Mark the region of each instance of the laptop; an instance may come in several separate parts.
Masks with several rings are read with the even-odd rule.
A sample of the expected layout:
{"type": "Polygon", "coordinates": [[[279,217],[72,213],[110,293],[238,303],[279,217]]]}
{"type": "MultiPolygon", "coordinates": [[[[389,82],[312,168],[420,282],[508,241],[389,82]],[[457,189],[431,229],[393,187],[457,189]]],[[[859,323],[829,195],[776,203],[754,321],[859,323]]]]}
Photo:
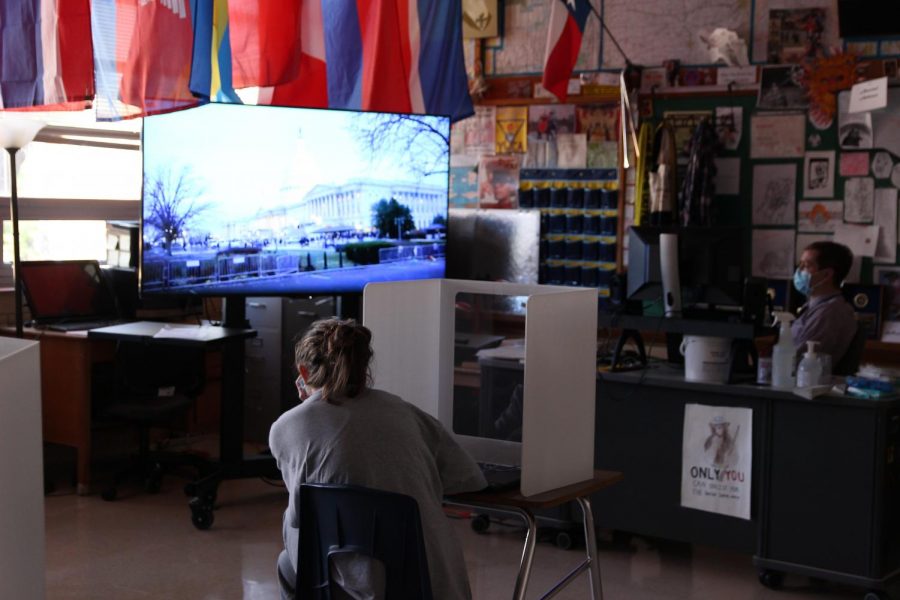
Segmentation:
{"type": "Polygon", "coordinates": [[[25,298],[32,317],[31,326],[59,331],[75,331],[92,329],[125,322],[119,315],[115,298],[105,280],[99,264],[96,260],[74,260],[70,261],[25,261],[20,263],[20,272],[25,298]]]}

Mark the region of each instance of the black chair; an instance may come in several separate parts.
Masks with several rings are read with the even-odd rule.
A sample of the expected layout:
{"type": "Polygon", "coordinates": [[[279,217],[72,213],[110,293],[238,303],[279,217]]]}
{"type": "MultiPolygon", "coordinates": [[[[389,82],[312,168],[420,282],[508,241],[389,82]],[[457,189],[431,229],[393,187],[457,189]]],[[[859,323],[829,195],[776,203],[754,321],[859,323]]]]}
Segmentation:
{"type": "Polygon", "coordinates": [[[204,355],[201,349],[161,346],[136,343],[120,343],[116,351],[113,380],[109,394],[101,400],[95,412],[98,420],[134,426],[139,432],[139,450],[129,467],[115,474],[112,484],[101,492],[103,500],[112,501],[118,496],[118,484],[132,477],[142,481],[148,494],[160,491],[164,467],[176,465],[189,465],[202,471],[206,463],[200,456],[184,453],[150,451],[150,430],[154,427],[170,426],[175,419],[188,413],[204,386],[204,355]]]}
{"type": "Polygon", "coordinates": [[[858,371],[863,352],[864,352],[867,335],[866,330],[861,323],[857,323],[857,329],[844,355],[833,368],[833,374],[842,376],[853,375],[858,371]]]}
{"type": "Polygon", "coordinates": [[[416,501],[411,496],[354,486],[323,484],[302,484],[300,490],[299,507],[300,513],[299,529],[298,570],[296,584],[297,596],[304,599],[331,600],[330,558],[341,553],[356,553],[380,560],[385,569],[385,599],[433,599],[419,511],[416,501]]]}

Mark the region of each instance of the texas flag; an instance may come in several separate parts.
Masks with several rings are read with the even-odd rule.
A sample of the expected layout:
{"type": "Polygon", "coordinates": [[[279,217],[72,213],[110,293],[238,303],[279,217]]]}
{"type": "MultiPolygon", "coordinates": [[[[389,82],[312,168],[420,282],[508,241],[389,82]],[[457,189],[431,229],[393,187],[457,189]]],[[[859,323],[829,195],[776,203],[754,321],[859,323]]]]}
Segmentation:
{"type": "Polygon", "coordinates": [[[551,92],[562,102],[566,102],[568,80],[576,64],[586,23],[592,9],[588,0],[554,0],[551,10],[550,23],[545,54],[542,82],[544,88],[551,92]]]}
{"type": "MultiPolygon", "coordinates": [[[[260,91],[259,103],[298,106],[311,106],[413,113],[446,114],[457,120],[473,114],[463,56],[461,28],[461,3],[456,1],[388,0],[373,2],[366,0],[302,0],[300,19],[300,51],[296,77],[290,81],[260,91]]],[[[232,13],[233,32],[237,24],[232,13]]]]}
{"type": "Polygon", "coordinates": [[[0,0],[0,99],[0,108],[24,108],[38,106],[56,109],[83,109],[94,94],[93,62],[89,0],[0,0]]]}

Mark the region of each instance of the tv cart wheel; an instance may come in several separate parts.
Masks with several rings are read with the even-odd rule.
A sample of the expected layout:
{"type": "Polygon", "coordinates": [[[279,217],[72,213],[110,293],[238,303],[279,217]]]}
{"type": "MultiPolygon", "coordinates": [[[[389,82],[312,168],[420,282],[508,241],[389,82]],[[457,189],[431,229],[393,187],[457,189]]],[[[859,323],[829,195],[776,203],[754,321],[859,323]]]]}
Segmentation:
{"type": "Polygon", "coordinates": [[[206,498],[195,497],[191,499],[189,506],[191,510],[191,520],[194,526],[199,530],[206,530],[210,528],[214,521],[213,504],[208,502],[206,498]]]}
{"type": "Polygon", "coordinates": [[[110,502],[114,501],[117,497],[117,489],[114,487],[109,487],[102,490],[101,494],[101,498],[105,501],[110,502]]]}
{"type": "Polygon", "coordinates": [[[758,577],[761,584],[766,587],[773,590],[777,590],[781,588],[783,582],[784,574],[778,571],[767,569],[761,569],[758,573],[758,577]]]}
{"type": "Polygon", "coordinates": [[[891,600],[891,596],[887,592],[879,590],[871,590],[865,594],[863,600],[891,600]]]}
{"type": "Polygon", "coordinates": [[[471,523],[471,527],[474,532],[479,533],[486,533],[490,526],[490,519],[487,515],[479,514],[472,519],[471,523]]]}

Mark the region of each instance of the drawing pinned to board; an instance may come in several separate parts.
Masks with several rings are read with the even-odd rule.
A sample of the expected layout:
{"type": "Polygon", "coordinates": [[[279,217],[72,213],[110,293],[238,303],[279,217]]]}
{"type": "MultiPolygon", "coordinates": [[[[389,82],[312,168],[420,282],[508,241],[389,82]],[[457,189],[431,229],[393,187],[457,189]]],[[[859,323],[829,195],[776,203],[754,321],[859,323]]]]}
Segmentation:
{"type": "Polygon", "coordinates": [[[833,236],[829,234],[813,233],[814,234],[806,233],[798,233],[796,237],[795,250],[795,255],[799,261],[802,254],[803,250],[813,243],[821,241],[832,241],[833,236]]]}
{"type": "Polygon", "coordinates": [[[888,306],[887,315],[887,320],[895,321],[900,319],[900,267],[875,267],[873,270],[873,282],[884,287],[886,294],[886,302],[888,306]]]}
{"type": "Polygon", "coordinates": [[[478,194],[479,208],[492,208],[503,209],[516,208],[518,204],[519,172],[519,156],[481,156],[478,173],[478,194]]]}
{"type": "Polygon", "coordinates": [[[795,223],[796,171],[796,164],[773,164],[771,165],[755,165],[753,173],[753,225],[791,225],[795,223]]]}
{"type": "Polygon", "coordinates": [[[807,94],[802,84],[805,69],[800,65],[772,65],[762,67],[761,71],[757,107],[761,109],[782,110],[805,109],[808,105],[807,94]]]}
{"type": "Polygon", "coordinates": [[[866,177],[845,179],[844,190],[844,220],[849,223],[872,223],[874,216],[874,179],[866,177]]]}
{"type": "Polygon", "coordinates": [[[886,179],[890,177],[893,166],[893,160],[889,152],[876,152],[871,161],[871,170],[874,177],[878,179],[886,179]]]}
{"type": "Polygon", "coordinates": [[[500,107],[496,109],[495,150],[497,154],[522,153],[527,152],[527,129],[528,107],[500,107]]]}
{"type": "Polygon", "coordinates": [[[771,279],[789,279],[793,275],[795,263],[795,234],[793,230],[787,229],[754,229],[752,233],[752,276],[757,277],[763,277],[771,279]]]}
{"type": "Polygon", "coordinates": [[[900,188],[900,162],[899,164],[894,165],[892,169],[891,176],[891,182],[894,187],[900,188]]]}
{"type": "Polygon", "coordinates": [[[798,231],[805,232],[834,232],[838,224],[842,223],[843,205],[841,201],[801,201],[798,206],[798,231]]]}
{"type": "Polygon", "coordinates": [[[891,264],[896,263],[897,255],[897,209],[897,188],[877,188],[875,192],[874,222],[879,228],[879,234],[874,259],[874,263],[891,264]]]}
{"type": "Polygon", "coordinates": [[[723,149],[728,150],[737,150],[739,146],[742,135],[743,113],[743,107],[727,106],[729,107],[716,107],[715,112],[715,126],[719,141],[723,149]]]}
{"type": "Polygon", "coordinates": [[[857,149],[872,148],[873,139],[872,118],[870,112],[851,114],[849,110],[850,94],[842,91],[838,96],[838,134],[840,149],[857,149]]]}
{"type": "Polygon", "coordinates": [[[556,141],[559,134],[569,134],[575,132],[575,105],[533,105],[528,108],[528,152],[525,163],[527,168],[554,168],[558,166],[558,157],[556,141]]]}
{"type": "Polygon", "coordinates": [[[811,198],[829,198],[834,196],[834,175],[835,151],[819,151],[805,153],[803,196],[811,198]]]}
{"type": "Polygon", "coordinates": [[[805,139],[806,119],[803,113],[791,114],[755,114],[751,116],[750,130],[751,158],[798,158],[803,156],[805,139]]]}
{"type": "Polygon", "coordinates": [[[869,156],[867,152],[842,152],[840,157],[839,174],[843,177],[852,177],[867,176],[869,168],[869,156]]]}
{"type": "Polygon", "coordinates": [[[892,152],[895,156],[900,156],[900,89],[893,87],[888,87],[888,107],[871,112],[874,142],[872,147],[892,152]]]}
{"type": "Polygon", "coordinates": [[[586,134],[580,133],[573,134],[569,133],[558,135],[556,140],[558,152],[558,167],[567,169],[580,168],[586,168],[587,150],[587,141],[586,134]]]}

